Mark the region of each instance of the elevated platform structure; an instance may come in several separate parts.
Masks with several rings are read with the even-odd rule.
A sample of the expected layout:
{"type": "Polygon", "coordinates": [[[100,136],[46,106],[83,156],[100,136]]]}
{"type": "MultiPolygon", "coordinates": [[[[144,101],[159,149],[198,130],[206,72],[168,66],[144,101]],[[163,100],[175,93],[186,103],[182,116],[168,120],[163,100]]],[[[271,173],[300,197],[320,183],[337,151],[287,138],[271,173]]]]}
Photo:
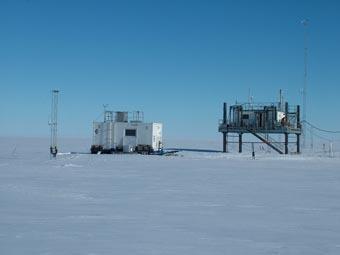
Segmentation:
{"type": "Polygon", "coordinates": [[[288,154],[289,135],[296,135],[296,153],[300,153],[300,137],[302,130],[300,120],[300,106],[289,106],[287,101],[284,105],[281,103],[274,103],[260,104],[248,103],[236,104],[229,107],[229,114],[227,111],[227,104],[224,102],[223,109],[223,118],[219,123],[218,131],[223,134],[223,152],[228,152],[228,133],[237,133],[239,137],[239,152],[242,153],[242,135],[247,133],[253,135],[276,151],[281,154],[288,154]],[[285,138],[284,144],[275,140],[269,136],[272,134],[284,134],[285,138]]]}

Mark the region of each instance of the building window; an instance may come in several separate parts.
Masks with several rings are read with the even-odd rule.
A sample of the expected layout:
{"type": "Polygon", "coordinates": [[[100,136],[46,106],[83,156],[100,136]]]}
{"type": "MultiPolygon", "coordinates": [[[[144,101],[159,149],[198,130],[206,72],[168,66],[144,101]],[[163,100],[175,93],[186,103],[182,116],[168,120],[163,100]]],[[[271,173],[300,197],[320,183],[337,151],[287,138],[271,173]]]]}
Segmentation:
{"type": "Polygon", "coordinates": [[[242,119],[249,119],[249,115],[247,114],[243,114],[242,117],[242,119]]]}
{"type": "Polygon", "coordinates": [[[136,136],[136,129],[126,129],[125,132],[125,136],[136,136]]]}

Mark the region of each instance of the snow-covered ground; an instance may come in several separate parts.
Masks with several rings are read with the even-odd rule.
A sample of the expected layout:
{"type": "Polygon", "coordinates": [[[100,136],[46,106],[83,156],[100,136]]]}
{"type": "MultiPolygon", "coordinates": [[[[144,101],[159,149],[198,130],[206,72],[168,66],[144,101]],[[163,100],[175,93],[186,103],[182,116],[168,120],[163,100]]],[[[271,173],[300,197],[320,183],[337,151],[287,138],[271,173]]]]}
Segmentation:
{"type": "MultiPolygon", "coordinates": [[[[131,155],[80,155],[62,154],[55,160],[48,158],[48,141],[44,139],[18,139],[0,138],[0,254],[186,254],[322,254],[340,254],[340,157],[280,156],[274,153],[257,155],[257,160],[251,160],[249,154],[195,153],[187,152],[171,157],[131,155]]],[[[63,140],[63,151],[85,151],[89,145],[87,140],[63,140]]]]}

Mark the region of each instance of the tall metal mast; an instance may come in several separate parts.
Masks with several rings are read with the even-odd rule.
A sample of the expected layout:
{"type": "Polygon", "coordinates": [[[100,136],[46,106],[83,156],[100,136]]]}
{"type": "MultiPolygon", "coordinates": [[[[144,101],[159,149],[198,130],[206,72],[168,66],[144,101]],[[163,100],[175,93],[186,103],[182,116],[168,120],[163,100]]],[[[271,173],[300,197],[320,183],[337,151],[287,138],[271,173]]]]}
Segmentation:
{"type": "Polygon", "coordinates": [[[300,21],[304,28],[304,74],[303,95],[303,111],[302,118],[303,124],[302,128],[303,144],[303,148],[306,148],[306,134],[307,130],[306,129],[305,122],[307,118],[307,113],[306,115],[307,109],[307,73],[308,49],[308,26],[309,20],[307,19],[300,21]]]}
{"type": "Polygon", "coordinates": [[[281,88],[279,91],[279,109],[277,110],[282,111],[284,111],[284,107],[283,102],[284,102],[283,97],[283,92],[281,88]]]}
{"type": "Polygon", "coordinates": [[[58,108],[58,97],[59,91],[57,90],[52,90],[51,112],[51,119],[49,123],[51,131],[50,144],[50,152],[53,157],[56,157],[58,151],[57,146],[57,124],[58,118],[57,120],[58,108]]]}

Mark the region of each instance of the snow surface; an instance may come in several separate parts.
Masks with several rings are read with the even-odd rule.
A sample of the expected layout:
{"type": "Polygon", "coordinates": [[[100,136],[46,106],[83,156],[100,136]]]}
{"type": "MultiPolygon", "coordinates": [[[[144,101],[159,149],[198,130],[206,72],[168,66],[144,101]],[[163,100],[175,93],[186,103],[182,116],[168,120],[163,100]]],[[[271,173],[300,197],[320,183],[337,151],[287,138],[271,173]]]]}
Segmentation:
{"type": "MultiPolygon", "coordinates": [[[[47,139],[10,139],[0,138],[0,254],[170,254],[340,254],[340,158],[289,156],[279,156],[275,153],[258,155],[256,160],[251,160],[249,154],[196,153],[185,152],[176,157],[129,155],[76,155],[63,153],[55,160],[49,158],[47,139]]],[[[88,149],[87,141],[68,140],[63,142],[64,152],[88,149]]]]}

